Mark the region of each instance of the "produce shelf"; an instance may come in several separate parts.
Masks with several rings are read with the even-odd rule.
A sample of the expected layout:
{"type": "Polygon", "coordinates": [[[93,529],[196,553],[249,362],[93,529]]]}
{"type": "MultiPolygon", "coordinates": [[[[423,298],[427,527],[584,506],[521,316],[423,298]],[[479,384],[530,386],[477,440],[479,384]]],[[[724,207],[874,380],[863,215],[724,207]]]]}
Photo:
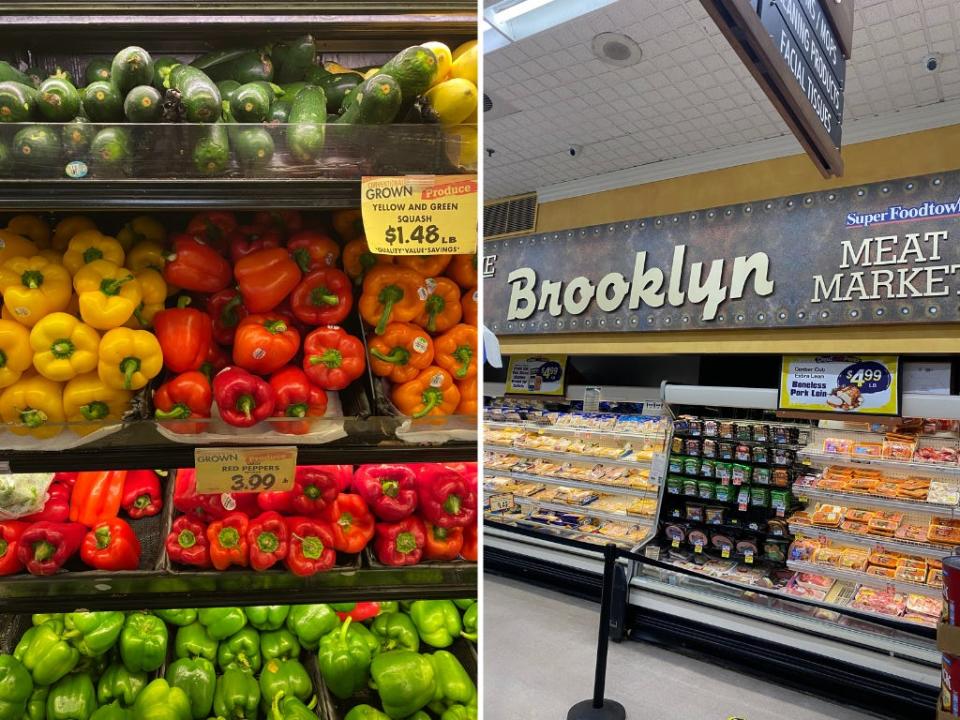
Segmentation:
{"type": "Polygon", "coordinates": [[[563,462],[579,462],[624,467],[649,467],[652,460],[633,459],[629,457],[614,459],[595,456],[583,455],[575,453],[544,451],[537,449],[522,448],[488,444],[484,444],[484,450],[514,454],[519,456],[551,460],[557,460],[563,462]]]}
{"type": "Polygon", "coordinates": [[[791,534],[812,537],[822,536],[830,540],[851,545],[869,548],[880,548],[920,556],[940,559],[953,554],[952,548],[946,547],[940,547],[924,543],[913,542],[899,539],[849,533],[839,530],[817,526],[790,524],[789,527],[791,534]]]}
{"type": "Polygon", "coordinates": [[[794,484],[794,495],[812,500],[834,504],[841,503],[857,507],[870,507],[887,508],[933,515],[954,517],[960,509],[955,505],[946,505],[921,501],[916,501],[901,499],[880,497],[861,493],[848,493],[824,490],[813,487],[802,487],[794,484]]]}
{"type": "Polygon", "coordinates": [[[869,575],[867,573],[799,561],[787,560],[787,567],[792,570],[820,575],[881,590],[892,589],[902,593],[915,593],[938,598],[942,597],[942,588],[921,584],[905,582],[869,575]]]}
{"type": "Polygon", "coordinates": [[[509,477],[530,482],[538,482],[546,484],[580,488],[607,492],[611,494],[629,495],[646,498],[655,498],[659,495],[657,491],[642,490],[633,488],[595,483],[552,477],[543,477],[538,475],[486,469],[484,473],[484,477],[509,477]]]}

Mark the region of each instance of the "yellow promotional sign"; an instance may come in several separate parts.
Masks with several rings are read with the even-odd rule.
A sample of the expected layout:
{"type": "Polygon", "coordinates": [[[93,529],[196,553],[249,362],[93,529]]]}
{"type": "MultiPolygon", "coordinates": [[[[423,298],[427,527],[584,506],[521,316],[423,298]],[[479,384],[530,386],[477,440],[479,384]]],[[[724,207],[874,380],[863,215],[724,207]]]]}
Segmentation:
{"type": "Polygon", "coordinates": [[[226,448],[195,448],[196,492],[201,494],[214,493],[285,491],[293,489],[297,460],[297,447],[279,447],[226,448]]]}
{"type": "Polygon", "coordinates": [[[361,208],[366,240],[371,251],[377,254],[390,255],[471,254],[477,252],[477,222],[478,184],[476,175],[429,175],[425,176],[410,176],[362,177],[361,208]]]}
{"type": "Polygon", "coordinates": [[[511,356],[509,361],[506,392],[510,394],[554,395],[562,396],[565,392],[564,379],[567,355],[555,355],[517,356],[511,356]]]}
{"type": "Polygon", "coordinates": [[[899,361],[898,356],[787,356],[783,356],[778,409],[860,415],[898,416],[900,412],[899,361]]]}

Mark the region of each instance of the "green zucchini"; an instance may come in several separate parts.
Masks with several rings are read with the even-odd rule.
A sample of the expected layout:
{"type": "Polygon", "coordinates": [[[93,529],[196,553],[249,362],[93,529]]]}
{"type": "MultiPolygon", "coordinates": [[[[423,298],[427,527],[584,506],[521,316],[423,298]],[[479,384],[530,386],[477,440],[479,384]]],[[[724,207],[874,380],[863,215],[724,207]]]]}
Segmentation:
{"type": "Polygon", "coordinates": [[[283,96],[287,96],[291,101],[299,91],[306,87],[308,83],[303,81],[291,83],[281,85],[280,88],[283,96]]]}
{"type": "Polygon", "coordinates": [[[218,66],[228,64],[237,58],[251,51],[249,48],[233,48],[235,49],[220,50],[202,55],[194,59],[190,64],[194,67],[207,72],[218,66]]]}
{"type": "Polygon", "coordinates": [[[13,153],[19,163],[37,169],[50,170],[59,163],[60,147],[59,137],[49,127],[41,125],[32,125],[21,130],[14,136],[12,148],[13,153]]]}
{"type": "Polygon", "coordinates": [[[275,144],[270,132],[262,127],[244,127],[238,131],[233,139],[235,153],[238,161],[244,168],[261,168],[269,164],[275,151],[275,144]]]}
{"type": "Polygon", "coordinates": [[[193,66],[180,64],[172,68],[167,81],[168,87],[177,90],[180,94],[180,100],[184,108],[187,121],[192,122],[211,123],[220,120],[222,110],[220,93],[215,83],[202,71],[193,66]]]}
{"type": "Polygon", "coordinates": [[[10,175],[14,167],[14,158],[10,149],[4,144],[0,144],[0,176],[10,175]]]}
{"type": "Polygon", "coordinates": [[[81,157],[88,151],[91,142],[96,133],[96,129],[86,118],[76,117],[62,128],[61,139],[62,148],[68,157],[81,157]]]}
{"type": "Polygon", "coordinates": [[[269,55],[256,51],[248,52],[234,60],[230,65],[228,78],[233,79],[242,84],[257,81],[265,81],[269,82],[273,80],[274,68],[272,61],[269,55]]]}
{"type": "Polygon", "coordinates": [[[272,103],[267,121],[271,123],[279,123],[286,124],[288,121],[293,102],[292,98],[287,95],[278,98],[272,103]]]}
{"type": "Polygon", "coordinates": [[[385,74],[378,74],[363,82],[355,91],[355,100],[340,118],[338,122],[346,124],[359,124],[370,125],[391,123],[396,117],[402,103],[401,92],[398,82],[390,76],[385,74]]]}
{"type": "Polygon", "coordinates": [[[130,46],[117,53],[113,59],[111,67],[111,80],[119,89],[122,94],[128,93],[133,87],[151,84],[154,79],[154,67],[151,55],[145,49],[135,46],[130,46]]]}
{"type": "Polygon", "coordinates": [[[229,144],[226,126],[222,123],[215,123],[199,129],[200,135],[194,147],[193,154],[193,163],[197,170],[206,175],[215,175],[222,174],[229,162],[229,144]]]}
{"type": "Polygon", "coordinates": [[[251,82],[240,86],[233,95],[230,101],[230,107],[233,117],[240,122],[262,122],[269,116],[270,108],[273,98],[273,94],[265,83],[251,82]]]}
{"type": "Polygon", "coordinates": [[[152,123],[160,120],[162,113],[162,97],[159,91],[150,85],[141,85],[131,89],[124,100],[124,115],[129,122],[138,123],[152,123]]]}
{"type": "Polygon", "coordinates": [[[112,62],[103,58],[94,58],[89,61],[86,66],[84,72],[84,80],[85,84],[90,84],[97,81],[105,81],[110,80],[112,62]]]}
{"type": "Polygon", "coordinates": [[[400,87],[402,98],[405,102],[411,102],[430,87],[436,74],[438,65],[436,57],[430,49],[420,46],[412,46],[400,52],[381,67],[380,73],[390,76],[396,80],[400,87]]]}
{"type": "Polygon", "coordinates": [[[131,159],[133,145],[129,133],[126,129],[118,127],[110,127],[102,130],[96,134],[90,145],[90,153],[96,168],[101,169],[117,170],[128,164],[131,159]]]}
{"type": "Polygon", "coordinates": [[[75,87],[76,87],[76,83],[71,72],[59,66],[57,66],[54,71],[46,79],[54,78],[57,79],[65,80],[75,87]]]}
{"type": "Polygon", "coordinates": [[[112,82],[104,81],[96,81],[85,88],[82,97],[83,108],[86,115],[92,122],[113,122],[121,120],[123,116],[122,97],[118,89],[112,82]]]}
{"type": "Polygon", "coordinates": [[[287,129],[287,144],[295,159],[301,162],[308,162],[317,158],[324,147],[327,117],[325,92],[320,87],[308,86],[297,94],[293,101],[288,119],[290,125],[287,129]]]}
{"type": "Polygon", "coordinates": [[[44,69],[34,66],[29,66],[25,72],[25,73],[30,79],[30,85],[35,88],[39,87],[40,83],[51,74],[44,69]]]}
{"type": "Polygon", "coordinates": [[[230,101],[235,93],[242,86],[236,80],[224,80],[216,83],[221,95],[222,101],[230,101]]]}
{"type": "Polygon", "coordinates": [[[170,70],[175,66],[180,64],[180,60],[171,56],[161,56],[154,59],[154,73],[152,81],[153,86],[163,94],[165,87],[164,82],[169,74],[170,70]]]}
{"type": "Polygon", "coordinates": [[[80,109],[81,101],[80,95],[76,89],[68,80],[53,76],[43,81],[39,88],[37,98],[37,108],[45,120],[52,122],[65,122],[76,115],[80,109]]]}
{"type": "Polygon", "coordinates": [[[0,85],[0,122],[25,122],[31,119],[38,95],[32,86],[13,81],[2,81],[0,85]]]}
{"type": "Polygon", "coordinates": [[[14,81],[29,86],[33,85],[30,77],[16,68],[6,61],[0,61],[0,82],[7,81],[14,81]]]}
{"type": "Polygon", "coordinates": [[[320,85],[324,78],[334,75],[321,66],[316,66],[308,69],[304,77],[306,83],[314,85],[320,85]]]}
{"type": "Polygon", "coordinates": [[[278,44],[274,49],[271,56],[274,64],[274,79],[279,83],[286,83],[304,80],[309,69],[314,66],[316,55],[316,47],[314,39],[311,35],[305,35],[291,41],[278,44]]]}
{"type": "Polygon", "coordinates": [[[345,97],[348,92],[363,82],[362,78],[354,74],[345,74],[330,74],[326,77],[320,80],[318,84],[325,92],[327,99],[327,105],[328,113],[333,114],[340,112],[345,97]]]}

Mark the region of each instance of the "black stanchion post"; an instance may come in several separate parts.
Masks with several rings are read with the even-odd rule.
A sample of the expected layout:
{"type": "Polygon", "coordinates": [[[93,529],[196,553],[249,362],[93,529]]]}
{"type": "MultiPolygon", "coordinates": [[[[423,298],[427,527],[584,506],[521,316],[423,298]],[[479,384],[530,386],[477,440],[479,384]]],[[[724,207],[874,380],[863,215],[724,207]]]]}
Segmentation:
{"type": "Polygon", "coordinates": [[[604,698],[609,637],[610,605],[612,601],[614,578],[618,554],[617,547],[612,544],[607,544],[604,549],[604,569],[595,677],[593,698],[578,703],[569,710],[566,720],[625,720],[626,714],[624,707],[618,702],[604,698]]]}

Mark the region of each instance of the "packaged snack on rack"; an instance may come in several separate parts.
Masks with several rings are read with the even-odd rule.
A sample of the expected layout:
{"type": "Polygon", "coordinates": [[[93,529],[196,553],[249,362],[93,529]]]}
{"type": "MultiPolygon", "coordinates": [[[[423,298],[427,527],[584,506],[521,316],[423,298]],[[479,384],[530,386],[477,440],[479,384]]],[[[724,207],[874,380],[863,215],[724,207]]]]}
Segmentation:
{"type": "Polygon", "coordinates": [[[741,485],[751,482],[752,474],[752,466],[736,463],[732,465],[731,478],[734,485],[741,485]]]}
{"type": "Polygon", "coordinates": [[[708,524],[720,525],[724,524],[726,516],[726,508],[722,507],[707,507],[705,510],[705,522],[708,524]]]}
{"type": "Polygon", "coordinates": [[[716,437],[719,432],[719,423],[715,420],[708,419],[703,421],[703,437],[716,437]]]}
{"type": "Polygon", "coordinates": [[[699,474],[703,477],[707,477],[712,478],[715,476],[715,469],[716,463],[712,460],[705,459],[701,461],[700,472],[699,474]]]}
{"type": "Polygon", "coordinates": [[[687,503],[685,507],[686,512],[685,516],[687,520],[699,522],[703,522],[705,517],[704,512],[705,509],[703,505],[691,503],[687,503]]]}
{"type": "Polygon", "coordinates": [[[701,453],[703,458],[717,458],[717,442],[713,439],[705,438],[702,442],[701,453]]]}
{"type": "Polygon", "coordinates": [[[734,455],[734,459],[739,462],[750,462],[752,458],[751,449],[749,445],[739,444],[735,448],[734,455]]]}
{"type": "Polygon", "coordinates": [[[734,459],[734,451],[735,445],[731,442],[720,442],[718,445],[718,458],[722,460],[731,461],[734,459]]]}
{"type": "Polygon", "coordinates": [[[882,445],[882,457],[890,459],[909,461],[913,459],[917,444],[917,436],[891,433],[885,435],[882,445]]]}
{"type": "Polygon", "coordinates": [[[683,483],[683,495],[688,496],[697,496],[698,493],[697,482],[696,480],[688,478],[684,478],[683,483]]]}
{"type": "Polygon", "coordinates": [[[771,484],[772,474],[771,468],[767,467],[757,467],[753,469],[753,483],[757,484],[766,485],[771,484]]]}
{"type": "Polygon", "coordinates": [[[711,500],[715,498],[715,488],[716,484],[714,482],[701,480],[697,482],[698,490],[698,496],[702,499],[711,500]]]}

